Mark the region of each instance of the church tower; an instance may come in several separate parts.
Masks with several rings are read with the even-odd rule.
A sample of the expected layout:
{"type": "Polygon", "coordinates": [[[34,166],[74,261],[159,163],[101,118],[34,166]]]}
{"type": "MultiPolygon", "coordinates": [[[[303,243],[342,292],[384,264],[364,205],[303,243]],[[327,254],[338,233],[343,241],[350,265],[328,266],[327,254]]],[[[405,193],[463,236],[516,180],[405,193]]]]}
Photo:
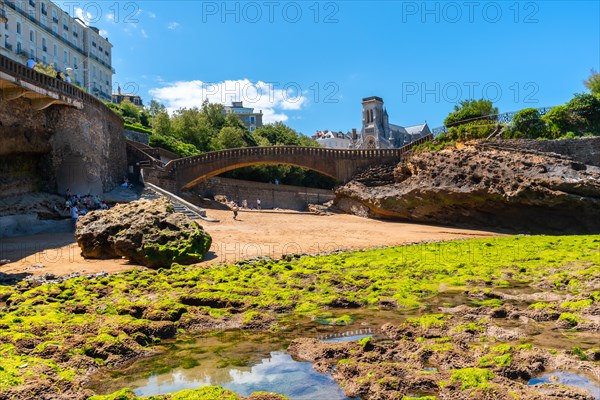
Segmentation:
{"type": "Polygon", "coordinates": [[[361,148],[383,148],[387,142],[389,131],[389,122],[387,112],[383,107],[384,102],[382,98],[375,96],[373,96],[362,99],[362,126],[361,135],[362,143],[361,148]]]}

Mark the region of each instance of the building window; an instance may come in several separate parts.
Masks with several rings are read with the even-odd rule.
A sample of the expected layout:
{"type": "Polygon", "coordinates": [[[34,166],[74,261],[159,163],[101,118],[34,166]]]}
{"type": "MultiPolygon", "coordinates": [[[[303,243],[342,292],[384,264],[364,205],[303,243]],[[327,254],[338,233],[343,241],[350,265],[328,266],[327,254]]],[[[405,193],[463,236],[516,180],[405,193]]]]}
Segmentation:
{"type": "Polygon", "coordinates": [[[58,55],[58,49],[56,44],[54,44],[53,47],[53,53],[54,57],[57,57],[58,55]]]}
{"type": "Polygon", "coordinates": [[[17,54],[21,54],[22,52],[22,46],[20,42],[17,42],[16,48],[17,50],[17,54]]]}
{"type": "Polygon", "coordinates": [[[21,34],[21,23],[17,22],[16,26],[16,30],[17,34],[21,34]]]}
{"type": "Polygon", "coordinates": [[[32,29],[30,32],[30,40],[31,42],[35,42],[35,33],[32,29]]]}
{"type": "Polygon", "coordinates": [[[47,8],[45,3],[41,3],[41,12],[43,15],[47,15],[47,8]]]}
{"type": "Polygon", "coordinates": [[[46,55],[43,55],[42,60],[43,60],[43,64],[46,65],[47,65],[47,59],[46,55]]]}
{"type": "Polygon", "coordinates": [[[68,63],[68,55],[67,51],[64,51],[64,64],[67,65],[68,63]]]}
{"type": "Polygon", "coordinates": [[[256,119],[255,116],[251,116],[250,118],[250,122],[251,124],[255,124],[256,123],[256,119]]]}
{"type": "Polygon", "coordinates": [[[42,50],[43,52],[47,52],[47,43],[45,38],[42,38],[42,50]]]}

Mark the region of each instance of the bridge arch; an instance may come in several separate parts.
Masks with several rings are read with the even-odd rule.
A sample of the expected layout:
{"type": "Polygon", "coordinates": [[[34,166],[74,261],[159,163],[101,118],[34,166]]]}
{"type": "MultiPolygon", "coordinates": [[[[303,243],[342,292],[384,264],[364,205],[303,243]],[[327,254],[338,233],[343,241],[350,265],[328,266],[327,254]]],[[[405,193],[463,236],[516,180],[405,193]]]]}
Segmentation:
{"type": "Polygon", "coordinates": [[[182,186],[181,189],[189,189],[198,184],[208,179],[226,172],[245,167],[259,165],[288,165],[308,169],[337,180],[340,179],[329,172],[312,167],[291,162],[273,161],[266,160],[264,161],[255,161],[250,161],[241,163],[231,164],[208,172],[202,175],[182,186]]]}

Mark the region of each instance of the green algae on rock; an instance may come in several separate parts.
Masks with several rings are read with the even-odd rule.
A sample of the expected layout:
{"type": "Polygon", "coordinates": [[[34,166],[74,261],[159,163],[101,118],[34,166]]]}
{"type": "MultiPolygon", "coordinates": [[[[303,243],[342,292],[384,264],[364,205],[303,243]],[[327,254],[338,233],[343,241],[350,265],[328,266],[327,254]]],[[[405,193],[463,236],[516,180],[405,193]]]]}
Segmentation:
{"type": "MultiPolygon", "coordinates": [[[[124,361],[157,353],[162,340],[175,337],[178,332],[231,329],[282,330],[293,314],[352,324],[352,318],[342,316],[351,308],[408,311],[412,314],[398,335],[410,335],[415,343],[422,343],[422,351],[442,357],[455,352],[458,346],[447,337],[491,335],[506,342],[535,337],[533,332],[540,323],[550,326],[563,341],[566,334],[578,338],[598,330],[592,316],[597,315],[600,302],[600,238],[596,236],[517,236],[423,244],[314,257],[310,256],[285,260],[255,260],[232,265],[212,265],[201,268],[177,265],[159,271],[138,269],[103,277],[79,277],[51,284],[23,281],[14,286],[0,286],[0,397],[28,400],[58,393],[73,400],[82,400],[94,394],[84,388],[86,376],[102,367],[114,368],[124,361]],[[492,326],[489,321],[503,315],[514,315],[514,325],[524,317],[533,321],[519,327],[520,334],[513,339],[513,329],[492,326]],[[459,307],[425,310],[433,303],[451,300],[446,293],[462,296],[459,307]],[[525,296],[505,293],[507,283],[530,289],[525,296]],[[461,313],[471,315],[470,319],[450,317],[461,313]],[[502,297],[503,304],[484,300],[502,297]],[[478,296],[479,302],[467,301],[470,296],[478,296]],[[519,310],[510,304],[522,301],[519,310]]],[[[512,367],[521,352],[494,347],[474,358],[468,367],[493,369],[497,376],[508,365],[512,367]]],[[[593,360],[599,352],[583,342],[569,343],[568,350],[577,345],[593,360]]]]}
{"type": "Polygon", "coordinates": [[[88,400],[286,400],[286,396],[270,393],[260,392],[254,393],[248,397],[242,397],[230,391],[217,386],[206,386],[197,389],[187,390],[165,395],[147,396],[136,396],[134,392],[129,389],[124,389],[109,395],[95,396],[90,397],[88,400]]]}
{"type": "Polygon", "coordinates": [[[124,257],[132,261],[152,268],[169,267],[174,263],[189,264],[200,262],[210,247],[212,239],[197,222],[182,214],[173,212],[173,208],[165,198],[152,201],[142,200],[116,206],[109,210],[95,211],[79,218],[76,225],[76,240],[82,251],[83,257],[101,259],[124,257]]]}

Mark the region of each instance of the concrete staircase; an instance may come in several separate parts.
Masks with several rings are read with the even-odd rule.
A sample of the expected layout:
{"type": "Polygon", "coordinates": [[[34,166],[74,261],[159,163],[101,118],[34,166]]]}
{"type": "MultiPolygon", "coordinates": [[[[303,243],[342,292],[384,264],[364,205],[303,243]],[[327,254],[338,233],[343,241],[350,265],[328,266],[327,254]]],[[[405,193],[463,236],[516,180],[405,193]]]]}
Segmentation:
{"type": "MultiPolygon", "coordinates": [[[[195,211],[183,204],[174,200],[175,199],[168,199],[170,200],[175,212],[182,213],[191,218],[192,219],[204,219],[205,217],[198,212],[195,211]]],[[[141,194],[141,198],[149,200],[153,200],[158,198],[167,197],[149,187],[145,187],[141,194]]]]}

